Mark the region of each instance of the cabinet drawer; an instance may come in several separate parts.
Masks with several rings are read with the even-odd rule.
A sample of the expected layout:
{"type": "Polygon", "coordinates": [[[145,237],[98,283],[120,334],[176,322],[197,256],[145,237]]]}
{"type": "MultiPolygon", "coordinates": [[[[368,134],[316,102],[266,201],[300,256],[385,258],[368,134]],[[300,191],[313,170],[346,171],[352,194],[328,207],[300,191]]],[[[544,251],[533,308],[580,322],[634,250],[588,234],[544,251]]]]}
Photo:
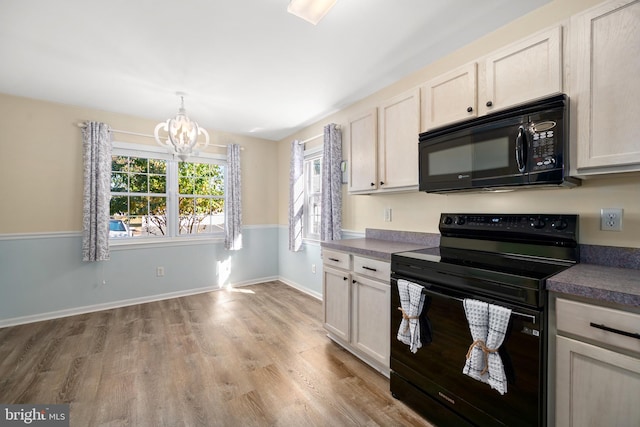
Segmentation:
{"type": "Polygon", "coordinates": [[[358,256],[354,256],[354,264],[353,269],[354,273],[386,281],[390,281],[390,263],[388,262],[358,256]]]}
{"type": "Polygon", "coordinates": [[[640,353],[640,315],[619,310],[558,298],[556,304],[557,328],[559,332],[563,331],[603,343],[640,353]],[[624,335],[626,334],[636,334],[635,337],[624,335]]]}
{"type": "Polygon", "coordinates": [[[323,250],[323,261],[324,265],[349,270],[351,269],[350,254],[342,252],[329,250],[323,250]]]}

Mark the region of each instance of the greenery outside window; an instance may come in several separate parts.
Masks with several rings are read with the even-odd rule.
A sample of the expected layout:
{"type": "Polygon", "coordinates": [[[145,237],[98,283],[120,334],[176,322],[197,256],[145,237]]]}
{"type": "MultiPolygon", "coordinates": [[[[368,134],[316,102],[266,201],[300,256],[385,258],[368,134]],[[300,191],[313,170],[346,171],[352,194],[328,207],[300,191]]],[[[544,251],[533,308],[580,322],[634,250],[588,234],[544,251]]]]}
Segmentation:
{"type": "Polygon", "coordinates": [[[114,155],[112,159],[110,212],[111,222],[110,237],[167,236],[167,160],[114,155]],[[113,232],[115,227],[121,227],[124,222],[126,234],[115,236],[113,232]]]}
{"type": "Polygon", "coordinates": [[[137,149],[117,148],[114,142],[111,179],[110,226],[110,239],[163,238],[223,235],[224,229],[224,221],[225,183],[224,179],[225,163],[219,156],[197,157],[188,162],[179,162],[164,153],[137,149]]]}
{"type": "Polygon", "coordinates": [[[223,166],[216,164],[181,162],[178,165],[179,220],[179,235],[224,232],[224,191],[223,166]]]}

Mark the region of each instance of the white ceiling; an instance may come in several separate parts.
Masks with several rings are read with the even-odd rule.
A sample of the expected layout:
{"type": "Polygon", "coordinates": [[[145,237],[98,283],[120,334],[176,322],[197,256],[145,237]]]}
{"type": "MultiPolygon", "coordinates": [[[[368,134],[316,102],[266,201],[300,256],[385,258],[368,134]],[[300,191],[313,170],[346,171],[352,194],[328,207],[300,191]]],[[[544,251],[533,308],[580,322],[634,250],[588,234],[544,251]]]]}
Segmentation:
{"type": "Polygon", "coordinates": [[[179,101],[174,92],[186,92],[186,108],[190,117],[206,128],[278,140],[381,89],[475,39],[550,1],[538,0],[340,0],[316,27],[286,12],[288,0],[102,0],[0,0],[0,92],[143,117],[163,121],[176,114],[179,101]]]}

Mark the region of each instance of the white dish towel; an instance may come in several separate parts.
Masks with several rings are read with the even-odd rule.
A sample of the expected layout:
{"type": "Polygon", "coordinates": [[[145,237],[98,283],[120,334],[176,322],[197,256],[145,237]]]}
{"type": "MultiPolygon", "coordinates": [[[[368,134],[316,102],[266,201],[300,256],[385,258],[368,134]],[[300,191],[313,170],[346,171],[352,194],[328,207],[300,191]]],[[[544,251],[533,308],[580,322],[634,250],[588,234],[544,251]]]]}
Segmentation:
{"type": "Polygon", "coordinates": [[[422,347],[420,336],[420,332],[419,317],[422,311],[425,297],[422,292],[423,287],[417,284],[403,279],[397,280],[401,306],[397,309],[402,311],[403,319],[398,330],[397,339],[403,343],[409,346],[412,353],[416,353],[418,349],[422,347]]]}
{"type": "Polygon", "coordinates": [[[504,340],[511,313],[511,309],[472,299],[464,299],[463,304],[473,341],[467,354],[463,373],[477,380],[488,384],[502,395],[507,392],[507,383],[503,364],[498,351],[504,340]]]}

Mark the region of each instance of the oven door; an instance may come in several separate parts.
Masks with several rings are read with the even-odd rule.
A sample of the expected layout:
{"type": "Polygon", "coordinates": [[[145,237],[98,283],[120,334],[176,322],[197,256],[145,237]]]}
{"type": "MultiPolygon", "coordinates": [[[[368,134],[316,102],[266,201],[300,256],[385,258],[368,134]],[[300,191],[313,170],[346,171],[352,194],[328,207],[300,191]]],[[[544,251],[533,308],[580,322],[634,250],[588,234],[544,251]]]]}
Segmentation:
{"type": "MultiPolygon", "coordinates": [[[[442,409],[434,400],[455,412],[473,425],[484,426],[540,426],[543,422],[543,330],[543,313],[486,298],[481,295],[449,289],[443,286],[417,282],[424,286],[425,304],[420,320],[423,346],[414,354],[396,338],[403,314],[396,308],[400,306],[396,277],[392,276],[391,363],[392,376],[391,391],[402,400],[407,390],[414,390],[409,397],[415,407],[416,393],[424,393],[423,408],[416,407],[428,419],[442,409]],[[487,384],[475,380],[463,373],[467,352],[472,341],[462,302],[464,298],[474,298],[513,309],[505,339],[499,351],[508,381],[507,392],[502,396],[487,384]]],[[[430,420],[442,425],[461,425],[452,415],[430,420]]]]}

